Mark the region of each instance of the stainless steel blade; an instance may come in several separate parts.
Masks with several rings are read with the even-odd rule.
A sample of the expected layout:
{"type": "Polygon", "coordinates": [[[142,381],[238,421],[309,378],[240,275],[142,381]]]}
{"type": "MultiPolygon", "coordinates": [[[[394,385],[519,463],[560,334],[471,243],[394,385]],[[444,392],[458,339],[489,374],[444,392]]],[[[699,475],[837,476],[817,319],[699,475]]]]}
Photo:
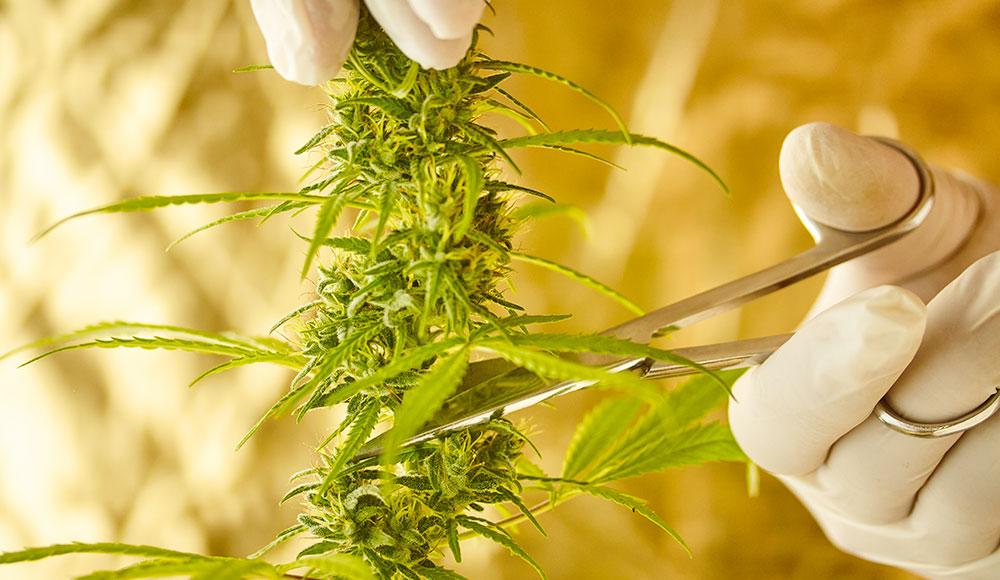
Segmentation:
{"type": "MultiPolygon", "coordinates": [[[[407,440],[403,445],[410,445],[426,441],[446,432],[464,428],[535,405],[542,401],[592,385],[592,381],[568,381],[550,383],[523,369],[517,368],[513,371],[489,379],[450,398],[428,426],[419,434],[407,440]]],[[[674,354],[699,363],[712,370],[758,365],[790,338],[791,334],[773,336],[702,346],[674,349],[674,354]]],[[[649,378],[659,379],[694,374],[699,372],[691,366],[639,359],[626,359],[606,368],[610,372],[639,371],[649,378]]],[[[376,456],[381,452],[384,437],[380,435],[367,442],[354,457],[358,460],[376,456]]]]}
{"type": "MultiPolygon", "coordinates": [[[[801,219],[816,241],[815,246],[780,263],[659,309],[601,333],[646,344],[662,329],[668,327],[681,328],[732,309],[895,241],[916,229],[925,221],[933,205],[934,182],[928,167],[913,150],[893,140],[876,138],[904,154],[911,162],[917,173],[920,189],[918,200],[908,214],[893,224],[870,231],[854,232],[839,230],[813,220],[796,207],[801,219]]],[[[484,361],[473,364],[458,391],[421,433],[407,440],[404,445],[425,441],[443,432],[469,426],[593,384],[586,381],[570,381],[550,384],[531,373],[499,361],[484,361]]],[[[676,354],[713,368],[722,368],[759,363],[789,336],[782,335],[709,346],[675,349],[676,354]]],[[[624,359],[587,353],[573,356],[574,361],[605,368],[613,372],[638,369],[650,377],[676,376],[691,373],[690,367],[651,364],[644,359],[624,359]]],[[[367,443],[357,455],[358,459],[377,455],[381,449],[381,436],[367,443]]]]}

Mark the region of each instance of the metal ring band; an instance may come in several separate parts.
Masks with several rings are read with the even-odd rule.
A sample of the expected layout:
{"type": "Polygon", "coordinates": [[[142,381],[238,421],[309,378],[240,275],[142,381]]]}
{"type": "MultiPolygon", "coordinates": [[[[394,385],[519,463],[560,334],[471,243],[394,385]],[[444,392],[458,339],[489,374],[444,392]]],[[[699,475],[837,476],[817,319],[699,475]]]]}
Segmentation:
{"type": "MultiPolygon", "coordinates": [[[[884,397],[877,404],[874,411],[875,416],[884,424],[895,431],[911,436],[923,438],[938,438],[961,433],[978,425],[989,419],[1000,410],[1000,386],[998,386],[994,394],[978,407],[967,414],[948,421],[935,423],[922,423],[910,421],[902,416],[889,406],[884,397]]],[[[894,140],[875,137],[877,141],[894,148],[909,159],[920,177],[922,187],[930,187],[933,193],[933,176],[925,162],[911,149],[894,140]]],[[[977,223],[982,217],[982,207],[980,203],[980,214],[977,218],[977,223]]],[[[970,230],[969,235],[976,229],[975,227],[970,230]]],[[[921,274],[917,272],[910,277],[921,274]]]]}
{"type": "Polygon", "coordinates": [[[938,423],[920,423],[907,420],[890,407],[883,397],[876,406],[874,412],[877,418],[884,424],[895,431],[911,436],[925,438],[938,438],[961,433],[984,422],[993,416],[1000,408],[1000,387],[997,388],[993,395],[973,411],[952,420],[938,423]]]}

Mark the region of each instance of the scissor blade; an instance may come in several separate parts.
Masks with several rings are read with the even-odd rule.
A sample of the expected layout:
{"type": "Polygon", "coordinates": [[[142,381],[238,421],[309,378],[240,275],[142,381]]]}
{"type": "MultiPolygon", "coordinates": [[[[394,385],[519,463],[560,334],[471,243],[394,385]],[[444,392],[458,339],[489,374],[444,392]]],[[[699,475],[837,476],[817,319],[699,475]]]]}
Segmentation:
{"type": "MultiPolygon", "coordinates": [[[[892,140],[875,138],[900,151],[912,162],[920,184],[920,197],[910,212],[895,223],[873,230],[861,232],[842,231],[813,220],[800,211],[800,217],[817,242],[816,246],[775,265],[664,307],[605,331],[604,335],[646,343],[661,329],[667,327],[681,328],[729,310],[895,241],[917,228],[926,220],[933,204],[934,181],[928,168],[914,151],[892,140]]],[[[520,369],[497,375],[506,367],[504,362],[487,362],[473,364],[458,393],[420,434],[406,441],[405,445],[427,440],[445,431],[469,426],[585,386],[587,382],[546,383],[531,373],[520,369]]],[[[713,369],[718,369],[758,364],[791,335],[674,350],[677,354],[713,369]]],[[[574,358],[577,362],[621,371],[642,366],[646,376],[658,378],[692,373],[692,369],[683,365],[647,366],[640,359],[622,359],[583,353],[574,358]]],[[[366,444],[355,458],[373,457],[381,451],[381,438],[376,438],[366,444]]]]}
{"type": "MultiPolygon", "coordinates": [[[[488,379],[477,384],[467,381],[470,386],[448,399],[432,420],[428,422],[420,432],[404,442],[404,446],[426,441],[447,432],[469,427],[534,405],[545,400],[590,386],[593,381],[575,381],[549,382],[522,368],[516,367],[511,371],[488,379]]],[[[674,354],[696,362],[712,370],[758,365],[791,336],[787,334],[704,346],[675,349],[674,354]]],[[[637,370],[650,378],[664,378],[693,374],[699,372],[689,365],[655,362],[651,363],[646,359],[623,358],[605,367],[610,372],[637,370]]],[[[367,442],[355,456],[355,461],[379,455],[383,449],[384,435],[380,435],[367,442]]],[[[480,361],[481,368],[472,372],[490,372],[489,364],[500,365],[491,361],[480,361]]]]}

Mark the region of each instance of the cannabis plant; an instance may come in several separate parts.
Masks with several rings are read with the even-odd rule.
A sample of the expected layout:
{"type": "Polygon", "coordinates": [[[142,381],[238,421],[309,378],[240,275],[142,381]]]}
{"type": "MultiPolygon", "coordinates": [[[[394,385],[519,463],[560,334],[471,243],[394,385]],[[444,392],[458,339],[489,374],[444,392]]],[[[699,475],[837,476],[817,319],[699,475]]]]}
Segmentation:
{"type": "Polygon", "coordinates": [[[93,580],[179,576],[201,579],[243,578],[454,579],[462,576],[436,562],[447,549],[460,562],[462,539],[480,535],[501,545],[545,575],[510,533],[524,521],[543,531],[536,514],[585,493],[617,503],[652,521],[679,540],[679,536],[640,500],[606,485],[620,479],[709,460],[743,460],[725,426],[697,421],[725,399],[728,376],[707,374],[668,392],[629,373],[614,374],[564,355],[576,352],[678,361],[669,351],[601,335],[547,333],[533,330],[567,317],[528,313],[511,298],[509,276],[513,262],[529,262],[560,272],[640,313],[625,297],[582,273],[516,249],[515,234],[529,221],[552,211],[552,197],[504,178],[519,171],[509,151],[521,148],[547,148],[595,158],[576,146],[590,142],[654,147],[683,156],[718,178],[696,158],[654,138],[630,133],[612,108],[569,80],[526,65],[491,59],[473,47],[456,67],[442,71],[424,70],[400,53],[365,12],[343,75],[329,82],[329,121],[298,152],[316,160],[301,190],[285,193],[231,193],[135,198],[77,214],[145,211],[180,204],[258,201],[266,204],[211,222],[180,238],[235,220],[270,220],[282,214],[315,213],[313,230],[299,234],[306,248],[301,276],[316,279],[314,296],[274,324],[292,339],[207,332],[170,326],[113,322],[40,341],[29,347],[56,346],[28,363],[64,350],[95,348],[171,349],[220,355],[226,360],[195,378],[194,383],[222,371],[263,362],[295,370],[289,389],[237,445],[242,446],[266,420],[344,406],[346,418],[321,442],[313,466],[292,476],[293,487],[281,501],[297,500],[304,506],[297,522],[248,558],[225,558],[113,543],[57,545],[1,554],[0,564],[35,560],[61,554],[95,552],[139,557],[138,563],[81,577],[93,580]],[[411,445],[408,441],[461,389],[473,356],[501,358],[548,381],[584,379],[619,393],[596,407],[580,424],[558,475],[547,475],[531,461],[530,429],[500,416],[411,445]],[[617,129],[552,131],[532,110],[502,87],[513,73],[547,78],[600,103],[617,125],[617,129]],[[274,564],[262,559],[267,550],[298,535],[312,541],[292,562],[274,564]],[[525,128],[523,136],[503,137],[485,122],[496,115],[512,118],[525,128]],[[384,431],[381,455],[358,453],[378,430],[384,431]],[[334,235],[335,224],[353,219],[349,234],[334,235]],[[530,507],[526,494],[542,499],[530,507]]]}

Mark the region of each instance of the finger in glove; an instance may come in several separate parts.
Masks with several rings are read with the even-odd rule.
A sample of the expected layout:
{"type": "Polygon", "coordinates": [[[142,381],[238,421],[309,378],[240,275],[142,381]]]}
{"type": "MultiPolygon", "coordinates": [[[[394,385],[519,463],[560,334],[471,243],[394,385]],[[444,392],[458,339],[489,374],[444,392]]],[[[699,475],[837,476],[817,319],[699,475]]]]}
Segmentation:
{"type": "Polygon", "coordinates": [[[734,387],[735,401],[729,405],[729,418],[734,434],[747,455],[765,469],[774,473],[794,475],[810,473],[824,462],[831,446],[841,437],[868,417],[877,403],[909,363],[920,344],[926,317],[924,304],[911,293],[897,287],[883,286],[855,295],[804,324],[791,339],[759,367],[744,375],[734,387]]]}
{"type": "Polygon", "coordinates": [[[336,76],[346,60],[355,37],[359,13],[359,0],[251,0],[251,7],[265,41],[270,62],[277,72],[287,80],[306,85],[318,85],[336,76]]]}
{"type": "Polygon", "coordinates": [[[418,16],[408,0],[365,0],[369,10],[385,31],[406,55],[427,69],[446,69],[454,66],[463,58],[471,43],[472,35],[471,28],[464,34],[455,38],[440,38],[436,36],[429,25],[418,16]]]}

